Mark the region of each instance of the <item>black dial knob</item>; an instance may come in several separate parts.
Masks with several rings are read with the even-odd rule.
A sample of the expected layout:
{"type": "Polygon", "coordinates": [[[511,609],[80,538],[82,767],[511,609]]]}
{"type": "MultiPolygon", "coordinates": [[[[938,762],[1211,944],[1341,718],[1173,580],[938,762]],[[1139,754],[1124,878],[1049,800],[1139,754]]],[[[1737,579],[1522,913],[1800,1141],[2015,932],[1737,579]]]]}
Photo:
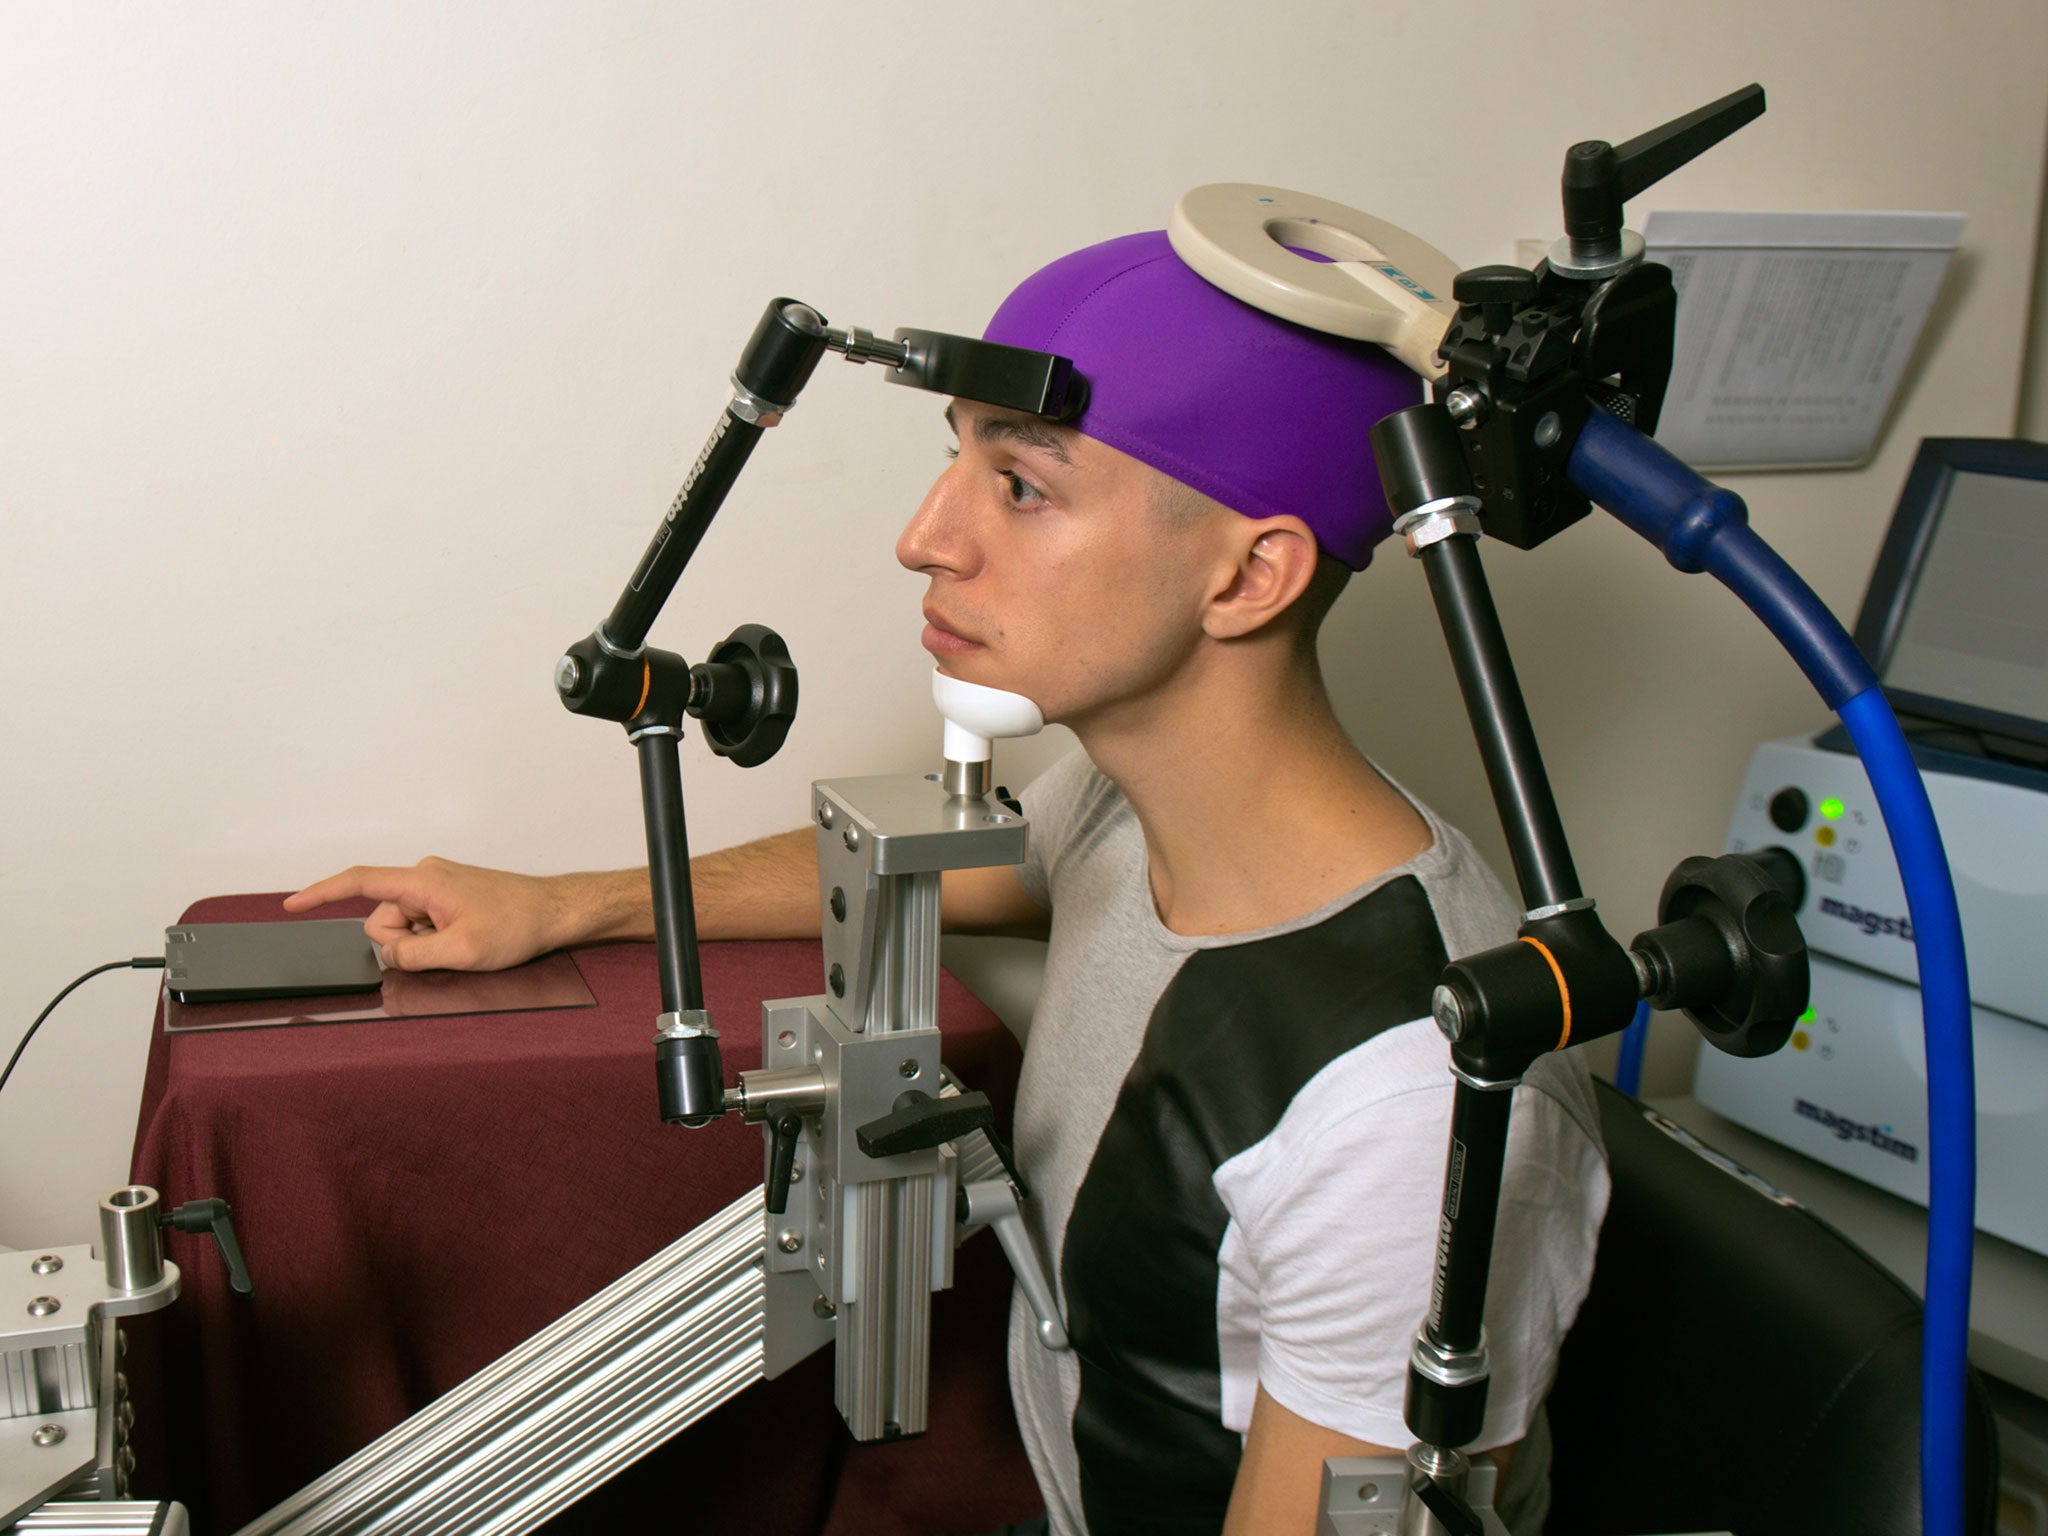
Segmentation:
{"type": "Polygon", "coordinates": [[[1800,788],[1788,786],[1775,793],[1769,802],[1768,813],[1773,825],[1783,832],[1792,833],[1799,831],[1806,825],[1811,812],[1809,797],[1800,788]]]}
{"type": "Polygon", "coordinates": [[[1806,950],[1788,897],[1769,868],[1779,861],[1727,855],[1683,860],[1667,882],[1660,905],[1661,926],[1638,936],[1630,947],[1650,968],[1653,983],[1647,994],[1654,1007],[1683,1009],[1716,1048],[1744,1058],[1768,1054],[1783,1045],[1809,997],[1809,968],[1806,950]]]}
{"type": "Polygon", "coordinates": [[[707,661],[692,668],[688,714],[703,721],[706,740],[714,752],[744,767],[756,766],[773,756],[785,740],[797,709],[798,675],[785,643],[777,634],[761,625],[743,624],[713,649],[707,661]]]}

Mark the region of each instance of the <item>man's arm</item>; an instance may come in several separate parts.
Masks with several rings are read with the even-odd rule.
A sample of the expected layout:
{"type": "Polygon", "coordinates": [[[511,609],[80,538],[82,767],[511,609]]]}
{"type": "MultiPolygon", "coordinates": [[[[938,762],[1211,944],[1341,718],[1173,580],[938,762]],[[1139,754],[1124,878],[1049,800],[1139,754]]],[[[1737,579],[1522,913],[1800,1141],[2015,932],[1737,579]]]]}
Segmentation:
{"type": "MultiPolygon", "coordinates": [[[[496,970],[516,965],[548,950],[584,943],[653,937],[652,905],[647,869],[536,877],[474,867],[430,857],[411,867],[357,866],[315,883],[285,900],[287,911],[301,912],[344,898],[367,897],[380,903],[364,925],[388,965],[397,969],[496,970]]],[[[819,932],[815,831],[805,827],[692,859],[692,891],[699,936],[705,940],[809,937],[819,932]]],[[[1026,896],[1012,869],[949,871],[942,886],[942,920],[950,930],[1044,934],[1048,915],[1026,896]]]]}
{"type": "MultiPolygon", "coordinates": [[[[1299,1416],[1273,1399],[1261,1384],[1258,1389],[1223,1536],[1312,1535],[1317,1525],[1322,1463],[1333,1457],[1403,1457],[1405,1453],[1340,1434],[1299,1416]]],[[[1490,1452],[1504,1479],[1515,1448],[1503,1447],[1490,1452]]]]}
{"type": "Polygon", "coordinates": [[[1332,1457],[1399,1456],[1405,1454],[1327,1429],[1281,1406],[1261,1385],[1258,1389],[1224,1529],[1226,1536],[1314,1536],[1323,1462],[1332,1457]]]}

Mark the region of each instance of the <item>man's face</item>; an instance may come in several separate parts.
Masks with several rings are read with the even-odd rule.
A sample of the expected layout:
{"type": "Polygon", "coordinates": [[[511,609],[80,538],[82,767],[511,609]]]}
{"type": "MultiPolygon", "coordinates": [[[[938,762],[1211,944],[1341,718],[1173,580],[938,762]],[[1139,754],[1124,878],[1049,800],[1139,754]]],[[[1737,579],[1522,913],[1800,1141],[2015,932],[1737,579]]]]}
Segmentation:
{"type": "Polygon", "coordinates": [[[901,564],[929,576],[923,642],[946,674],[1030,697],[1048,719],[1081,726],[1115,707],[1144,699],[1172,680],[1201,638],[1203,603],[1229,579],[1229,558],[1215,517],[1169,527],[1158,509],[1159,472],[1077,432],[960,399],[946,413],[959,441],[956,453],[897,542],[901,564]]]}

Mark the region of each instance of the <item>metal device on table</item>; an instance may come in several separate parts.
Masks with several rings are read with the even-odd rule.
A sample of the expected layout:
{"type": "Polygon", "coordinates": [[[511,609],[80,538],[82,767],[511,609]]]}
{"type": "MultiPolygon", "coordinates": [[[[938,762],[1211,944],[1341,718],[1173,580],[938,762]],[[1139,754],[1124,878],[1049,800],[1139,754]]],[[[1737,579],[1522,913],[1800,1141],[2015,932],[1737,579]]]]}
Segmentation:
{"type": "Polygon", "coordinates": [[[1535,270],[1493,266],[1455,273],[1442,255],[1367,215],[1282,189],[1233,185],[1202,188],[1184,198],[1169,229],[1178,254],[1235,296],[1305,324],[1384,345],[1431,377],[1433,400],[1371,425],[1375,460],[1408,551],[1424,565],[1508,841],[1525,910],[1517,942],[1452,962],[1435,994],[1434,1015],[1450,1043],[1457,1082],[1436,1277],[1410,1362],[1406,1419],[1418,1442],[1401,1462],[1332,1462],[1325,1475],[1324,1531],[1501,1531],[1491,1507],[1491,1466],[1474,1467],[1460,1451],[1481,1429],[1489,1368],[1482,1319],[1513,1087],[1540,1055],[1622,1030],[1641,998],[1685,1010],[1720,1051],[1749,1057],[1778,1049],[1806,1001],[1806,955],[1781,882],[1799,871],[1741,854],[1682,862],[1664,889],[1659,925],[1623,946],[1606,932],[1578,879],[1475,547],[1482,532],[1526,550],[1565,530],[1592,505],[1566,474],[1571,450],[1595,407],[1652,432],[1669,372],[1675,299],[1668,270],[1643,261],[1642,240],[1622,227],[1622,202],[1762,112],[1762,90],[1750,87],[1626,144],[1580,143],[1567,154],[1563,191],[1567,235],[1535,270]]]}
{"type": "Polygon", "coordinates": [[[0,1528],[80,1536],[130,1529],[173,1536],[186,1529],[183,1507],[129,1498],[136,1456],[128,1440],[136,1416],[123,1366],[126,1343],[118,1320],[155,1311],[175,1302],[181,1287],[180,1270],[164,1258],[162,1227],[213,1233],[237,1293],[252,1292],[225,1201],[206,1199],[165,1211],[154,1188],[136,1185],[113,1190],[99,1202],[100,1252],[83,1245],[0,1254],[0,1528]]]}
{"type": "MultiPolygon", "coordinates": [[[[1979,439],[1928,439],[1909,474],[1858,619],[1857,638],[1911,728],[1923,773],[1950,851],[1970,947],[1980,1163],[1978,1227],[2038,1252],[2048,1253],[2048,1208],[2032,1181],[2048,1152],[2048,851],[2048,630],[2039,617],[2039,595],[2048,584],[2048,445],[1979,439]]],[[[1926,1204],[1928,1127],[1913,931],[1891,846],[1864,771],[1835,730],[1760,744],[1752,758],[1728,825],[1730,850],[1782,849],[1806,874],[1802,914],[1813,952],[1813,1000],[1787,1051],[1763,1062],[1700,1061],[1694,1095],[1718,1113],[1898,1195],[1926,1204]]]]}

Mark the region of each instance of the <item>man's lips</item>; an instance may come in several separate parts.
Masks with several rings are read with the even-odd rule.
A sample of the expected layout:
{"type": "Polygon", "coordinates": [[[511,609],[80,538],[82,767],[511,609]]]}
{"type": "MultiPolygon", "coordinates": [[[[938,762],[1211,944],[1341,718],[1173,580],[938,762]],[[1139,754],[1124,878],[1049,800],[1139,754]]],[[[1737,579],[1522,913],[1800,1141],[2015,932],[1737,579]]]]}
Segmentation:
{"type": "Polygon", "coordinates": [[[923,648],[936,655],[960,655],[984,649],[981,643],[961,633],[936,614],[927,609],[924,614],[927,621],[921,637],[923,648]]]}

